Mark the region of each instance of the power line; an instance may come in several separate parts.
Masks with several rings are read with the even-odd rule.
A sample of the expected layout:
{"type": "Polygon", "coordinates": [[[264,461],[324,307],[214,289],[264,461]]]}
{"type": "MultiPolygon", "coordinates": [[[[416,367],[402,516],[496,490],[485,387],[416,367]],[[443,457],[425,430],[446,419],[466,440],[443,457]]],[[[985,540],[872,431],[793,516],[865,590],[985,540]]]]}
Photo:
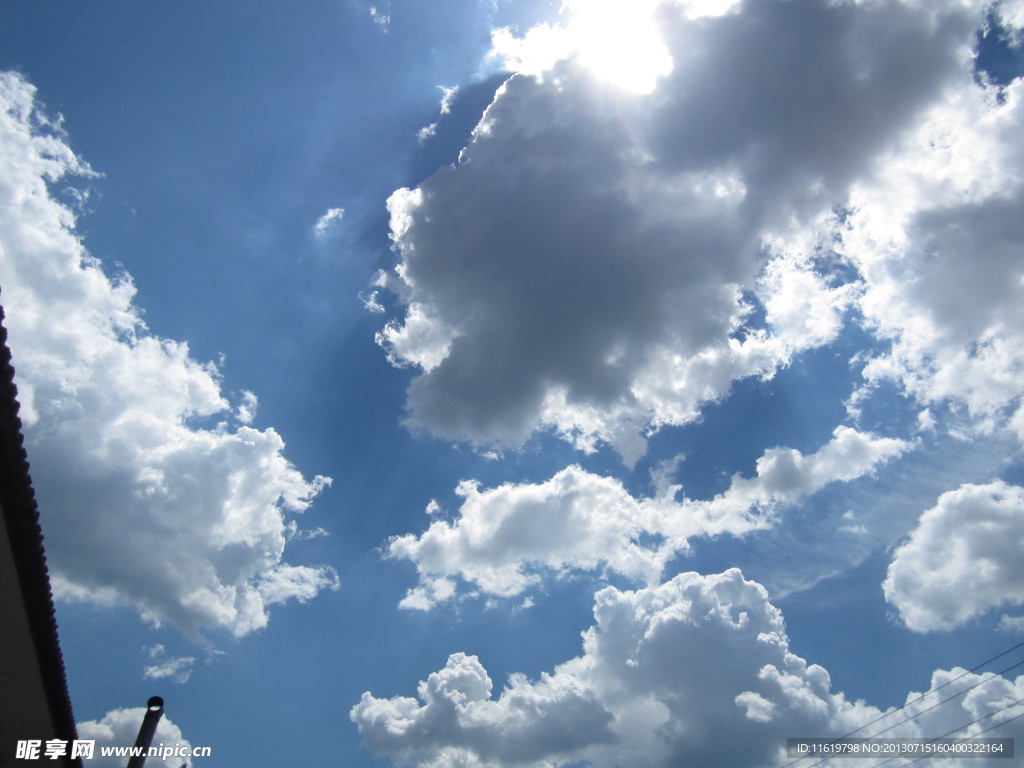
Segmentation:
{"type": "MultiPolygon", "coordinates": [[[[977,687],[994,679],[1019,666],[1024,665],[1024,661],[1020,661],[996,673],[991,673],[989,677],[984,678],[971,686],[965,688],[957,693],[942,700],[937,703],[898,722],[881,731],[878,732],[867,738],[876,738],[898,726],[916,719],[925,713],[937,708],[942,705],[972,690],[977,687]]],[[[815,768],[833,759],[837,759],[838,756],[828,756],[812,764],[807,768],[815,768]]],[[[937,691],[949,684],[948,683],[934,690],[929,692],[930,693],[937,691]]],[[[919,697],[913,701],[918,701],[924,697],[919,697]]],[[[876,718],[876,720],[871,722],[877,722],[880,718],[876,718]]],[[[894,756],[892,759],[897,759],[898,756],[894,756]]],[[[847,737],[842,737],[838,742],[847,737]]],[[[959,679],[964,675],[962,675],[955,679],[959,679]]],[[[862,726],[861,729],[862,729],[868,726],[862,726]]],[[[939,738],[945,738],[942,736],[938,737],[939,738]]],[[[837,743],[835,740],[833,744],[837,743]]],[[[967,725],[973,724],[972,722],[967,725]]],[[[1008,706],[1013,706],[1012,704],[1008,706]]]]}
{"type": "Polygon", "coordinates": [[[978,682],[942,700],[931,706],[924,709],[873,735],[869,738],[875,738],[887,732],[900,725],[915,719],[919,717],[925,713],[937,708],[943,704],[956,698],[991,680],[1004,674],[1017,667],[1024,665],[1024,661],[1021,661],[995,673],[991,673],[989,677],[984,678],[978,682]]]}
{"type": "MultiPolygon", "coordinates": [[[[971,738],[976,738],[992,730],[999,728],[1023,717],[1024,717],[1024,713],[1020,714],[1001,722],[980,732],[971,738]]],[[[899,768],[904,768],[918,761],[932,757],[932,755],[926,755],[914,759],[899,768]]]]}
{"type": "MultiPolygon", "coordinates": [[[[854,735],[889,716],[897,713],[933,694],[998,659],[1024,646],[1024,641],[1021,642],[978,664],[936,688],[930,690],[905,703],[896,709],[886,712],[865,724],[842,736],[836,738],[831,744],[837,743],[854,735]]],[[[903,721],[897,725],[912,719],[977,686],[993,678],[990,677],[974,685],[903,721]]],[[[810,755],[803,755],[785,764],[781,768],[789,768],[810,755]]],[[[826,758],[808,766],[808,768],[813,768],[834,758],[826,758]]],[[[1024,663],[1019,662],[993,676],[997,676],[1024,663]]],[[[885,733],[889,728],[878,733],[885,733]]]]}
{"type": "MultiPolygon", "coordinates": [[[[1024,698],[1021,698],[994,711],[984,716],[952,730],[940,736],[927,740],[926,744],[934,743],[971,726],[1019,704],[1024,703],[1024,698]]],[[[1024,716],[1024,711],[1022,713],[995,725],[980,732],[976,737],[1014,721],[1024,716]]],[[[905,768],[915,762],[935,756],[936,755],[923,755],[901,766],[900,768],[905,768]]],[[[900,758],[899,756],[894,756],[877,764],[870,768],[877,768],[900,758]]]]}

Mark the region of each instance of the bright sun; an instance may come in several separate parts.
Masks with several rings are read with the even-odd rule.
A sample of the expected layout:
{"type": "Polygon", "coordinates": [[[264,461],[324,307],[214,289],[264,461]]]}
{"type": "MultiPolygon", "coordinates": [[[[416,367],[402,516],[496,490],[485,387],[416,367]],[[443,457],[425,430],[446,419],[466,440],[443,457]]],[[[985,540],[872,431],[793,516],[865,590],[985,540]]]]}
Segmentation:
{"type": "Polygon", "coordinates": [[[658,80],[673,71],[673,60],[658,28],[658,10],[670,5],[682,17],[690,19],[723,15],[733,10],[740,0],[564,0],[561,10],[563,21],[557,24],[544,23],[530,29],[519,39],[506,27],[493,32],[491,56],[501,59],[507,70],[541,76],[560,60],[576,55],[581,63],[609,85],[637,94],[648,94],[656,88],[658,80]]]}
{"type": "Polygon", "coordinates": [[[653,92],[659,78],[671,72],[673,65],[672,59],[655,25],[654,12],[660,0],[567,0],[563,6],[563,13],[570,15],[566,33],[573,48],[578,52],[581,63],[602,79],[615,86],[639,94],[653,92]]]}
{"type": "Polygon", "coordinates": [[[559,61],[577,55],[581,63],[606,82],[616,87],[640,94],[653,92],[658,78],[672,71],[672,60],[655,26],[654,10],[661,0],[565,0],[561,10],[563,21],[555,24],[542,23],[529,29],[523,37],[516,37],[509,28],[497,29],[492,35],[491,56],[500,59],[506,69],[520,73],[541,76],[559,61]]]}

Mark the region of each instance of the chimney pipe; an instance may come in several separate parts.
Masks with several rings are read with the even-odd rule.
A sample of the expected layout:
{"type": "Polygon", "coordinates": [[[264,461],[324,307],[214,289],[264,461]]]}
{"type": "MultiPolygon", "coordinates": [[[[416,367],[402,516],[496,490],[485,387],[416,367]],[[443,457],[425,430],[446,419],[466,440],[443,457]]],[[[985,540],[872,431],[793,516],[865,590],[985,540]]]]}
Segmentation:
{"type": "Polygon", "coordinates": [[[136,740],[135,745],[137,754],[131,757],[126,768],[143,768],[147,753],[153,739],[157,725],[163,713],[164,701],[160,696],[152,696],[147,703],[147,709],[136,740]]]}

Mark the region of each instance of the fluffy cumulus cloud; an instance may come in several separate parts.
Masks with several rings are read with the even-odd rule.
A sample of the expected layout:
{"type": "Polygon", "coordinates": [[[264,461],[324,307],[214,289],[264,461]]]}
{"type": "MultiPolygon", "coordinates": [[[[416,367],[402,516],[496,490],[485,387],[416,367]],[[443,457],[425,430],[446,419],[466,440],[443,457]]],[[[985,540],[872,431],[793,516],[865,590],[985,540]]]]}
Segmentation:
{"type": "Polygon", "coordinates": [[[257,399],[244,392],[235,417],[221,389],[217,367],[193,360],[185,343],[158,338],[147,330],[134,303],[134,287],[126,275],[112,280],[76,236],[74,213],[51,194],[51,187],[67,175],[90,173],[35,104],[34,88],[18,75],[5,74],[0,77],[0,280],[32,470],[41,505],[53,586],[58,598],[129,604],[154,623],[171,622],[195,639],[202,628],[223,629],[240,636],[266,625],[269,605],[292,598],[305,600],[338,582],[329,568],[288,565],[283,559],[289,514],[303,512],[329,480],[320,476],[309,481],[284,458],[282,438],[273,430],[248,427],[257,399]]]}
{"type": "Polygon", "coordinates": [[[588,745],[611,742],[613,738],[609,725],[612,718],[591,690],[570,675],[546,675],[536,685],[517,678],[496,703],[492,698],[492,681],[477,657],[459,653],[450,656],[445,668],[432,674],[418,688],[419,699],[400,697],[385,701],[366,692],[351,714],[370,746],[382,752],[396,754],[402,763],[412,764],[433,753],[424,762],[434,765],[474,765],[476,754],[501,765],[545,760],[552,755],[567,755],[588,745]],[[493,726],[503,723],[500,734],[493,726]]]}
{"type": "MultiPolygon", "coordinates": [[[[99,720],[77,723],[78,739],[95,741],[93,758],[83,762],[97,768],[122,768],[126,763],[126,757],[103,756],[100,751],[105,747],[133,747],[146,711],[145,707],[114,709],[99,720]]],[[[169,768],[191,768],[195,764],[190,757],[181,757],[181,753],[191,754],[192,744],[184,738],[181,729],[165,714],[158,722],[151,745],[157,748],[161,746],[178,750],[176,756],[169,752],[163,757],[154,756],[146,758],[146,765],[157,765],[169,768]]]]}
{"type": "Polygon", "coordinates": [[[903,441],[861,433],[847,427],[839,427],[830,442],[809,456],[789,448],[772,448],[757,460],[754,477],[733,476],[729,489],[709,500],[678,499],[681,487],[668,484],[653,498],[634,498],[618,480],[570,467],[541,484],[509,484],[481,491],[474,482],[462,482],[457,491],[465,499],[455,521],[435,520],[423,534],[394,537],[387,547],[388,556],[415,562],[421,582],[403,598],[402,607],[425,609],[456,594],[456,578],[468,582],[481,591],[496,596],[515,596],[546,574],[602,568],[649,584],[659,579],[667,560],[687,549],[691,537],[725,534],[739,535],[774,524],[778,507],[796,502],[835,481],[849,481],[872,471],[877,465],[906,451],[911,446],[903,441]]]}
{"type": "MultiPolygon", "coordinates": [[[[839,736],[859,728],[885,713],[832,691],[828,671],[791,653],[781,613],[768,601],[765,589],[733,569],[718,575],[681,574],[664,584],[626,592],[609,586],[595,596],[595,624],[583,633],[583,652],[535,681],[515,674],[495,699],[491,678],[477,657],[453,653],[445,667],[420,684],[417,697],[376,698],[368,691],[350,713],[368,746],[401,765],[461,768],[515,765],[545,767],[584,763],[600,768],[628,765],[640,768],[680,765],[749,767],[784,765],[786,736],[839,736]]],[[[991,713],[1024,697],[1024,676],[1015,681],[954,671],[935,672],[933,688],[960,677],[943,691],[943,698],[963,690],[966,694],[926,712],[940,698],[908,694],[909,707],[857,734],[862,737],[885,731],[888,737],[934,737],[991,713]]],[[[1024,712],[1022,704],[1000,713],[1004,719],[1024,712]]],[[[969,731],[975,733],[994,723],[988,719],[969,731]]],[[[1013,727],[1000,730],[1000,736],[1014,736],[1013,727]]]]}
{"type": "Polygon", "coordinates": [[[873,359],[865,373],[871,380],[894,379],[910,394],[926,404],[948,403],[965,409],[973,426],[987,431],[1008,423],[1023,436],[1024,343],[1019,332],[1024,325],[1024,227],[1018,214],[1024,202],[1024,153],[1017,138],[1024,124],[1024,80],[1018,79],[1005,86],[984,88],[965,83],[949,88],[879,166],[875,177],[858,185],[851,198],[851,212],[840,246],[864,277],[863,313],[879,337],[891,343],[890,351],[873,359]]]}
{"type": "MultiPolygon", "coordinates": [[[[922,632],[951,629],[994,608],[1024,605],[1024,564],[1021,554],[1024,549],[1024,489],[997,481],[986,485],[967,484],[940,497],[935,507],[925,512],[908,540],[896,551],[884,584],[885,598],[898,609],[903,620],[910,629],[922,632]]],[[[1006,616],[1006,625],[1013,625],[1013,619],[1006,616]]]]}
{"type": "MultiPolygon", "coordinates": [[[[799,352],[834,340],[850,310],[860,311],[889,354],[876,356],[869,377],[896,376],[910,393],[927,401],[953,397],[984,417],[1015,407],[1023,388],[1013,327],[1020,327],[1019,178],[1020,82],[1002,89],[974,76],[972,51],[988,3],[767,1],[755,3],[567,4],[565,23],[534,28],[519,39],[506,30],[495,35],[495,53],[518,72],[498,92],[456,165],[443,168],[414,190],[398,190],[388,203],[398,266],[379,280],[405,303],[405,317],[393,319],[378,337],[393,363],[420,367],[407,393],[408,422],[440,436],[482,445],[519,445],[537,429],[553,429],[584,450],[608,441],[630,462],[642,454],[651,429],[694,420],[704,403],[723,397],[737,378],[771,375],[799,352]],[[623,75],[629,47],[659,54],[645,64],[651,86],[629,89],[595,63],[599,60],[623,75]],[[991,267],[957,307],[951,289],[980,252],[991,267]]],[[[996,8],[1005,23],[1014,23],[1014,5],[996,8]]]]}

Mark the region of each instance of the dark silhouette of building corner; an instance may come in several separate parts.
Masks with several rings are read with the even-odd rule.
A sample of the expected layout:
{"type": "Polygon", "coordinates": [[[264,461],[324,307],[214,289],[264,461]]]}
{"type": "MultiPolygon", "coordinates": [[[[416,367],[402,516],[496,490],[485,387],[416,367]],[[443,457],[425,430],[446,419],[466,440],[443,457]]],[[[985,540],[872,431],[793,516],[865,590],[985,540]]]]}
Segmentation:
{"type": "Polygon", "coordinates": [[[60,645],[37,505],[32,485],[22,432],[14,375],[3,310],[0,305],[0,506],[4,520],[0,530],[0,766],[42,764],[82,768],[81,758],[70,758],[71,744],[77,737],[60,645]],[[57,759],[21,760],[16,758],[17,742],[30,739],[45,741],[56,739],[65,741],[68,747],[65,756],[57,759]]]}

